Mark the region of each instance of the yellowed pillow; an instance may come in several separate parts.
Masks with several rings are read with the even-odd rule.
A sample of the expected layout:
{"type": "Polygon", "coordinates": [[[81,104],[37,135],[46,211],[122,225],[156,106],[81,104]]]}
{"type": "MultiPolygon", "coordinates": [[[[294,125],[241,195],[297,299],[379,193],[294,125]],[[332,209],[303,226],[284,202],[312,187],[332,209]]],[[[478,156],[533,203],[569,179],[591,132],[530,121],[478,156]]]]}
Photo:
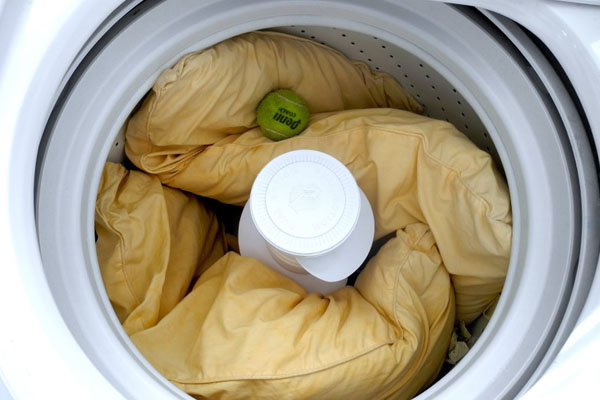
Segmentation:
{"type": "Polygon", "coordinates": [[[364,63],[351,61],[335,50],[309,40],[274,32],[252,32],[220,43],[206,50],[185,56],[174,66],[161,74],[139,111],[130,119],[127,131],[127,155],[139,168],[162,177],[177,173],[203,146],[212,144],[231,135],[240,134],[256,126],[256,109],[260,101],[269,91],[280,88],[291,88],[304,98],[311,113],[378,107],[393,107],[421,113],[422,107],[388,74],[371,72],[364,63]]]}

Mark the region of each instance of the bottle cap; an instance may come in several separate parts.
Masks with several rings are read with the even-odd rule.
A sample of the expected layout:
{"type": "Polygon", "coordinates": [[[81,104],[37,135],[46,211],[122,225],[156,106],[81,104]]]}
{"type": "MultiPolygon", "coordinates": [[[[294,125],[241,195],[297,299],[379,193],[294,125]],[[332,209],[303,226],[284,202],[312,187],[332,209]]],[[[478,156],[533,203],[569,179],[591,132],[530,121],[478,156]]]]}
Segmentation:
{"type": "Polygon", "coordinates": [[[258,175],[251,190],[250,203],[251,215],[258,231],[270,245],[283,252],[298,256],[316,256],[332,250],[343,242],[353,230],[359,217],[361,204],[359,190],[355,180],[347,168],[340,162],[331,156],[321,152],[309,150],[299,150],[286,153],[274,159],[265,166],[258,175]]]}

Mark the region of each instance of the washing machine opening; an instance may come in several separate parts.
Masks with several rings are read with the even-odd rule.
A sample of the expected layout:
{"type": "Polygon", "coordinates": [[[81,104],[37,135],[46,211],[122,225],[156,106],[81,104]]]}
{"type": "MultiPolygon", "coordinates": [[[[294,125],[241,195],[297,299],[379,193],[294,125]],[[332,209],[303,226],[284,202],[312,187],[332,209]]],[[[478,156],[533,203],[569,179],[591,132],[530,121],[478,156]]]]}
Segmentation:
{"type": "MultiPolygon", "coordinates": [[[[445,357],[447,369],[458,362],[481,334],[500,293],[508,265],[511,240],[511,213],[506,185],[489,157],[446,122],[418,116],[454,110],[465,129],[471,129],[486,151],[494,145],[467,101],[436,71],[419,58],[380,38],[337,28],[289,27],[308,39],[271,30],[244,34],[183,58],[159,76],[152,89],[123,129],[128,133],[111,147],[116,160],[124,159],[116,151],[124,141],[132,168],[155,175],[154,182],[137,172],[128,172],[113,164],[106,165],[101,181],[96,208],[97,253],[107,292],[127,333],[159,371],[171,370],[178,362],[175,340],[186,348],[197,348],[203,371],[209,369],[210,358],[201,342],[219,349],[221,361],[228,357],[224,348],[230,346],[234,354],[225,371],[212,372],[216,377],[240,367],[248,357],[256,368],[251,377],[282,375],[279,369],[268,369],[274,355],[263,361],[258,354],[270,354],[259,345],[272,332],[269,342],[285,359],[310,358],[313,338],[323,337],[320,352],[332,352],[345,363],[364,363],[360,356],[349,362],[347,352],[365,354],[363,348],[382,339],[367,333],[378,325],[370,319],[379,313],[344,304],[346,295],[372,305],[394,303],[393,327],[433,345],[415,356],[431,367],[415,367],[414,388],[396,388],[392,395],[419,390],[420,382],[433,379],[445,357]],[[350,278],[358,290],[345,289],[321,302],[330,303],[324,315],[302,314],[300,308],[323,308],[308,297],[290,310],[286,304],[288,282],[273,282],[255,286],[254,279],[265,272],[226,252],[246,254],[235,242],[241,208],[262,165],[282,152],[312,148],[332,155],[350,168],[374,209],[378,246],[368,267],[350,278]],[[304,96],[314,116],[308,129],[300,136],[278,143],[264,139],[254,124],[256,105],[272,87],[284,83],[304,96]],[[377,283],[368,281],[371,274],[386,274],[386,257],[398,258],[408,250],[410,255],[394,261],[404,272],[388,293],[420,293],[420,306],[369,293],[377,283]],[[244,314],[242,326],[222,332],[223,321],[199,316],[226,312],[230,316],[244,314]],[[196,215],[166,188],[160,191],[159,178],[168,186],[203,196],[187,200],[197,206],[196,215]],[[279,305],[251,305],[253,298],[262,298],[274,284],[281,291],[279,305]],[[414,330],[398,309],[416,317],[422,308],[427,309],[426,331],[414,330]],[[212,298],[201,297],[211,282],[205,280],[215,272],[224,285],[212,298]],[[381,70],[394,70],[415,92],[413,99],[381,70]],[[195,320],[200,321],[194,338],[174,334],[195,320]],[[279,317],[272,321],[262,314],[272,307],[281,308],[279,317]],[[330,344],[322,333],[327,320],[328,329],[339,332],[330,344]],[[350,58],[322,45],[327,42],[337,43],[350,58]],[[347,312],[349,321],[336,321],[334,308],[347,312]],[[374,64],[372,70],[352,59],[366,53],[365,60],[374,64]],[[228,221],[229,229],[213,230],[215,210],[217,222],[228,221]],[[281,336],[297,337],[292,347],[277,342],[281,336]],[[289,327],[291,319],[300,319],[303,334],[289,327]],[[443,263],[431,265],[419,258],[441,258],[443,263]],[[366,333],[343,332],[355,324],[366,333]],[[428,100],[431,106],[425,110],[414,99],[428,100]],[[246,337],[236,348],[235,331],[246,337]],[[422,243],[431,240],[438,245],[431,250],[422,243]],[[167,370],[157,359],[170,358],[167,370]],[[223,294],[241,279],[233,293],[223,294]],[[220,345],[215,336],[229,338],[220,345]],[[185,215],[191,227],[179,221],[185,215]],[[483,206],[487,217],[478,219],[483,206]],[[455,296],[446,271],[451,274],[455,296]],[[232,205],[216,205],[210,199],[232,205]],[[158,332],[167,329],[168,339],[158,332]],[[169,346],[171,355],[160,352],[169,346]],[[260,343],[251,344],[254,334],[260,343]],[[161,344],[163,337],[173,345],[161,344]],[[267,325],[267,332],[255,334],[267,325]]],[[[194,386],[195,367],[185,367],[178,377],[167,371],[166,376],[192,394],[206,396],[212,378],[203,377],[202,390],[194,386]]],[[[389,373],[390,354],[379,359],[376,374],[383,376],[389,373]]],[[[413,363],[393,355],[394,370],[401,371],[413,363]]],[[[403,340],[390,338],[397,352],[411,351],[403,340]]],[[[301,366],[289,366],[303,381],[311,381],[301,366]]],[[[378,397],[392,388],[365,393],[358,397],[378,397]]],[[[310,291],[307,277],[290,276],[310,291]]],[[[342,366],[329,360],[327,370],[333,373],[342,366]]],[[[385,278],[375,293],[387,293],[385,278]]],[[[316,289],[329,295],[334,289],[316,289]]]]}
{"type": "Polygon", "coordinates": [[[124,154],[125,122],[163,70],[175,64],[184,55],[206,48],[242,33],[264,29],[290,34],[328,45],[352,59],[366,63],[372,70],[389,73],[423,106],[425,116],[450,122],[482,150],[490,154],[507,179],[513,212],[513,238],[508,276],[494,315],[478,342],[459,364],[420,396],[426,398],[440,395],[493,393],[496,397],[517,393],[535,369],[551,341],[572,282],[569,277],[576,260],[578,222],[577,185],[573,178],[573,156],[567,145],[564,123],[557,116],[525,59],[481,14],[440,4],[387,4],[372,8],[336,1],[315,8],[302,4],[271,7],[256,1],[233,9],[223,4],[202,5],[186,1],[184,6],[167,1],[141,6],[118,21],[79,62],[77,70],[63,91],[47,129],[38,165],[37,209],[40,244],[48,280],[58,304],[77,341],[102,372],[121,391],[132,398],[159,393],[177,397],[185,395],[166,381],[142,356],[124,332],[106,294],[98,264],[94,233],[94,206],[105,161],[127,163],[124,154]],[[123,366],[115,372],[115,361],[123,366]]]}

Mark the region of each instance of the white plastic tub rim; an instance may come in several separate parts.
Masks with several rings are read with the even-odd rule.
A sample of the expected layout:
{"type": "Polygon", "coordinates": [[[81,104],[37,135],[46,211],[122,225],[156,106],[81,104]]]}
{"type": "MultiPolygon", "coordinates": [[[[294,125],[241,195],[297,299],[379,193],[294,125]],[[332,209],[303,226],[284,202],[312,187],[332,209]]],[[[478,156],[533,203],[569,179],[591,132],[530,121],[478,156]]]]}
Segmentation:
{"type": "Polygon", "coordinates": [[[274,28],[329,44],[353,58],[367,62],[372,68],[393,74],[426,108],[427,115],[449,120],[501,163],[510,188],[514,222],[514,236],[509,274],[493,319],[471,352],[449,373],[419,397],[512,398],[525,386],[548,351],[561,346],[554,339],[561,328],[565,310],[576,316],[577,302],[585,293],[576,286],[589,272],[597,232],[583,228],[582,221],[596,210],[589,203],[597,191],[597,176],[581,121],[552,68],[510,21],[439,3],[416,1],[366,3],[362,1],[212,1],[147,1],[132,10],[118,9],[96,33],[73,61],[70,72],[46,130],[37,162],[36,207],[38,235],[47,283],[65,321],[78,344],[101,373],[127,398],[186,398],[185,394],[166,381],[137,351],[123,331],[105,293],[96,258],[94,231],[94,205],[101,172],[106,158],[122,157],[122,139],[117,139],[130,112],[149,89],[159,73],[186,53],[202,49],[233,36],[253,30],[274,28]],[[569,302],[572,292],[579,296],[569,302]]]}

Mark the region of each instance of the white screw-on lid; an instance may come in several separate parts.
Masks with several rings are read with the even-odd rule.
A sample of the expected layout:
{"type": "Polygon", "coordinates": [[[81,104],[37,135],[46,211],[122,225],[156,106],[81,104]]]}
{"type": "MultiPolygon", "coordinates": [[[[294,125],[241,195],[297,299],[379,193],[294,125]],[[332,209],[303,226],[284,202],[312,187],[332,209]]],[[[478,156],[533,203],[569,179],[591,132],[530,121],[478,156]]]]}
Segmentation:
{"type": "Polygon", "coordinates": [[[359,189],[352,175],[342,163],[325,153],[309,150],[298,150],[283,154],[269,162],[258,175],[254,183],[249,202],[253,221],[260,234],[272,246],[284,252],[298,256],[315,256],[329,251],[343,243],[353,230],[360,214],[361,202],[359,189]]]}

